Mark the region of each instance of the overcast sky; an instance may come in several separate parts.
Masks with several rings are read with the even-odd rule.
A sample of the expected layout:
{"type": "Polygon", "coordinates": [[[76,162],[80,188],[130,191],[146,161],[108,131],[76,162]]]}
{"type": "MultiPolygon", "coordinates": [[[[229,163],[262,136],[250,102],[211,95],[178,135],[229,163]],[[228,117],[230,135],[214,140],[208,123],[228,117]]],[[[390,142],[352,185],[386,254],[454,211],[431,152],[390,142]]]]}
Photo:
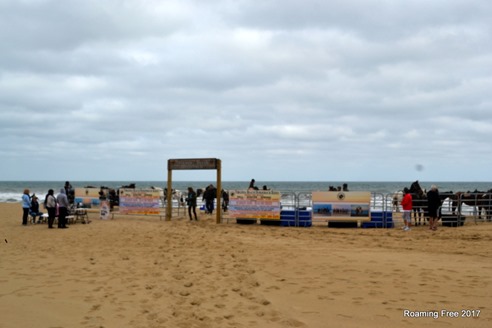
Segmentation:
{"type": "MultiPolygon", "coordinates": [[[[98,0],[0,0],[0,180],[167,180],[167,160],[175,158],[221,158],[223,180],[297,181],[492,181],[492,0],[319,0],[206,1],[98,0]]],[[[175,171],[174,180],[206,180],[215,178],[215,171],[175,171]]]]}

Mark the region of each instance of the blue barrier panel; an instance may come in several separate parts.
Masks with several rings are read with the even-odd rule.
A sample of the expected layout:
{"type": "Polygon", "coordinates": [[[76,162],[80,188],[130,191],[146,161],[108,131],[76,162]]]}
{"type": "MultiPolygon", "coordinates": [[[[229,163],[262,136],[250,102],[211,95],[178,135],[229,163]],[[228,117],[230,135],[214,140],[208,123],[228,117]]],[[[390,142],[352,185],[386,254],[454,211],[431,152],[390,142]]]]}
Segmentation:
{"type": "Polygon", "coordinates": [[[392,211],[385,211],[384,222],[384,227],[387,228],[394,228],[394,224],[393,220],[392,211]]]}
{"type": "Polygon", "coordinates": [[[296,211],[294,210],[282,210],[280,214],[280,226],[295,226],[296,224],[296,211]]]}
{"type": "Polygon", "coordinates": [[[362,228],[392,228],[394,227],[394,223],[392,217],[392,212],[390,211],[371,211],[371,221],[362,223],[362,228]]]}
{"type": "Polygon", "coordinates": [[[280,216],[280,226],[295,227],[312,227],[312,211],[304,210],[282,210],[280,216]]]}
{"type": "Polygon", "coordinates": [[[384,220],[384,216],[385,212],[381,211],[372,211],[371,214],[371,222],[383,222],[384,220]]]}
{"type": "Polygon", "coordinates": [[[311,227],[312,225],[312,211],[304,210],[298,210],[298,226],[301,227],[311,227]]]}

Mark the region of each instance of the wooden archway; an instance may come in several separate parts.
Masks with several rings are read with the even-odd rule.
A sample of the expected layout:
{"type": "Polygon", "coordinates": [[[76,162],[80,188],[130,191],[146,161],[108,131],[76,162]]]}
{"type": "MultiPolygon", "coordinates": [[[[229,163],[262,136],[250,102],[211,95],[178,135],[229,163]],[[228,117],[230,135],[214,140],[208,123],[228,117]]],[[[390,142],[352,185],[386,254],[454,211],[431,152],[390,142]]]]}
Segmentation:
{"type": "Polygon", "coordinates": [[[215,169],[217,172],[217,179],[216,183],[217,187],[217,193],[216,197],[217,201],[216,220],[216,223],[220,223],[222,214],[221,201],[222,192],[221,173],[221,160],[216,158],[195,158],[191,159],[168,159],[168,171],[167,188],[168,192],[166,208],[166,221],[170,221],[172,217],[172,198],[170,194],[172,190],[172,170],[206,170],[215,169]]]}

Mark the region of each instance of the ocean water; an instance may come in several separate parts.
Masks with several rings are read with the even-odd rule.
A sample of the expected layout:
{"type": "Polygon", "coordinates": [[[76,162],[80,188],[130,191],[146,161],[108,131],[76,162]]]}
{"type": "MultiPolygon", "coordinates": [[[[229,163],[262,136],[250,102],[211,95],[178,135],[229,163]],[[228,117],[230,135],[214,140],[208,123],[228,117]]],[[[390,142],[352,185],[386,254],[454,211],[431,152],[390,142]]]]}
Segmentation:
{"type": "MultiPolygon", "coordinates": [[[[349,191],[367,191],[382,195],[392,194],[403,189],[405,187],[409,187],[413,181],[387,182],[364,182],[350,181],[346,182],[310,181],[257,181],[256,184],[260,189],[265,185],[270,189],[285,192],[306,193],[314,191],[327,191],[330,186],[338,187],[347,182],[349,191]]],[[[49,189],[53,189],[56,195],[64,185],[65,181],[0,181],[0,202],[20,202],[24,189],[29,189],[31,196],[34,192],[40,199],[43,199],[49,189]]],[[[492,189],[492,182],[435,182],[420,181],[421,188],[429,190],[432,184],[438,185],[440,192],[475,191],[473,190],[487,191],[492,189]]],[[[74,188],[91,186],[95,187],[99,187],[103,186],[111,188],[119,188],[124,185],[135,183],[137,188],[148,188],[152,186],[163,188],[167,187],[167,181],[70,181],[74,188]]],[[[196,189],[200,188],[204,189],[209,184],[216,184],[216,181],[173,181],[173,189],[184,191],[190,186],[196,189]]],[[[222,187],[226,190],[245,190],[249,185],[249,181],[222,181],[222,187]]]]}

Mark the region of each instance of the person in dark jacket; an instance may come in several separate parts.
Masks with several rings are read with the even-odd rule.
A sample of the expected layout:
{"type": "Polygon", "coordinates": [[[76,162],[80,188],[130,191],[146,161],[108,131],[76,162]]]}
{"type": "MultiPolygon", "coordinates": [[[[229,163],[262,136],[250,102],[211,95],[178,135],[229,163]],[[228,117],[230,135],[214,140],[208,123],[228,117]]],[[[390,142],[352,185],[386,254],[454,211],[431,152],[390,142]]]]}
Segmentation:
{"type": "Polygon", "coordinates": [[[214,201],[216,197],[217,190],[211,183],[206,189],[203,195],[203,200],[205,200],[206,213],[209,214],[213,214],[214,208],[214,201]]]}
{"type": "Polygon", "coordinates": [[[72,186],[69,181],[66,181],[64,186],[65,192],[65,194],[67,197],[69,204],[73,204],[74,202],[75,195],[74,190],[72,186]]]}
{"type": "Polygon", "coordinates": [[[186,199],[186,200],[188,207],[188,212],[190,220],[192,220],[192,211],[196,222],[197,220],[196,208],[197,204],[197,195],[193,188],[192,187],[188,187],[188,195],[186,199]]]}
{"type": "Polygon", "coordinates": [[[437,187],[434,185],[432,185],[430,190],[427,193],[427,205],[428,209],[429,221],[430,230],[437,230],[437,224],[439,217],[438,212],[440,208],[442,205],[437,187]]]}
{"type": "Polygon", "coordinates": [[[228,208],[229,200],[229,193],[224,190],[222,190],[222,208],[224,212],[227,212],[228,208]]]}
{"type": "Polygon", "coordinates": [[[41,223],[41,218],[43,214],[43,213],[39,211],[39,206],[38,197],[34,195],[33,195],[31,199],[31,205],[29,215],[32,216],[33,220],[33,224],[34,223],[36,222],[36,218],[38,218],[38,219],[37,223],[41,223]]]}

